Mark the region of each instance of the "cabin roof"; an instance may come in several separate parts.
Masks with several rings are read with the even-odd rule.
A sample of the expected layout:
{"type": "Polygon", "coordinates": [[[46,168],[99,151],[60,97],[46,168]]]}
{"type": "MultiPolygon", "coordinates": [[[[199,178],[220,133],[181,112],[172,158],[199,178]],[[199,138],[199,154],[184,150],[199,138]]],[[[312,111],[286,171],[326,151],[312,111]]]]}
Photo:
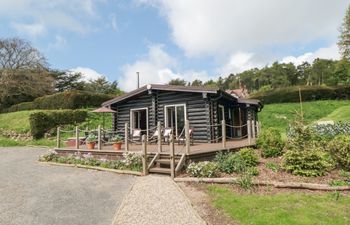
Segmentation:
{"type": "Polygon", "coordinates": [[[215,94],[218,93],[219,89],[217,88],[213,88],[197,86],[185,86],[169,85],[153,84],[149,84],[141,87],[125,94],[112,99],[101,104],[104,106],[112,104],[117,103],[126,99],[134,96],[148,90],[155,90],[172,91],[182,92],[203,93],[211,93],[215,94]]]}
{"type": "MultiPolygon", "coordinates": [[[[237,100],[237,98],[217,88],[204,87],[200,86],[185,86],[169,85],[153,84],[149,84],[141,87],[125,94],[112,99],[103,103],[102,102],[102,106],[106,106],[117,103],[137,95],[142,93],[148,90],[155,90],[168,91],[183,92],[200,93],[219,94],[219,93],[227,96],[237,100]]],[[[259,105],[259,100],[249,99],[238,99],[238,103],[249,104],[259,105]]]]}

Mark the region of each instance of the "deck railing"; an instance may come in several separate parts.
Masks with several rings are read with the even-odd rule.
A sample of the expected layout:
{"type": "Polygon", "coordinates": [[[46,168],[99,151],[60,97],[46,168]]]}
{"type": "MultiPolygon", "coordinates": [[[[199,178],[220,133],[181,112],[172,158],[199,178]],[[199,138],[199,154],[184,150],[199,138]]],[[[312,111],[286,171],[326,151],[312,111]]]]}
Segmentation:
{"type": "MultiPolygon", "coordinates": [[[[170,151],[175,141],[180,141],[180,137],[176,137],[171,133],[166,137],[164,136],[162,127],[160,122],[158,122],[156,127],[151,128],[147,130],[141,130],[142,132],[157,131],[156,135],[154,134],[151,138],[144,134],[137,140],[134,139],[130,131],[128,123],[125,123],[124,129],[112,130],[102,129],[100,125],[95,130],[80,129],[77,125],[74,130],[67,131],[63,130],[59,127],[57,129],[57,141],[56,148],[61,148],[61,142],[63,137],[62,133],[71,133],[72,135],[75,133],[74,137],[70,137],[69,140],[75,142],[75,149],[80,149],[81,145],[85,145],[87,136],[92,133],[97,136],[97,150],[102,150],[104,145],[110,143],[113,136],[117,134],[124,134],[124,147],[123,151],[130,151],[130,143],[137,143],[142,145],[144,142],[150,144],[156,142],[157,146],[157,152],[160,153],[163,151],[163,145],[165,140],[170,146],[170,151]],[[84,136],[79,135],[84,131],[84,136]]],[[[212,124],[206,126],[215,127],[219,130],[221,126],[221,136],[217,137],[209,141],[217,143],[221,141],[223,149],[227,149],[227,140],[238,140],[246,138],[248,139],[248,144],[251,145],[260,132],[260,122],[248,119],[247,123],[240,126],[234,126],[230,124],[226,124],[226,120],[222,120],[220,124],[212,124]],[[241,130],[247,126],[246,132],[247,131],[246,135],[240,137],[228,136],[227,131],[227,127],[241,130]]],[[[190,124],[188,120],[185,120],[185,125],[182,133],[184,137],[181,138],[184,150],[187,155],[191,153],[191,141],[190,124]]]]}

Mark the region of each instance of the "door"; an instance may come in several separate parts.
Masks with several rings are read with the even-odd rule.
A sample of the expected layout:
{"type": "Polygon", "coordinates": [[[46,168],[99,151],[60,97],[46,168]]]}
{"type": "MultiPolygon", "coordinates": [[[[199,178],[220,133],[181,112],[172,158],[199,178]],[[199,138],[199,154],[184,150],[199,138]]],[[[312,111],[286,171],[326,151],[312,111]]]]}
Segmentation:
{"type": "Polygon", "coordinates": [[[148,109],[146,108],[140,108],[138,109],[131,109],[130,114],[130,134],[132,134],[133,130],[138,129],[142,130],[141,134],[145,134],[148,135],[148,109]]]}
{"type": "Polygon", "coordinates": [[[182,132],[183,132],[185,125],[186,106],[183,104],[179,104],[181,105],[171,105],[165,106],[165,126],[171,128],[172,128],[173,132],[177,139],[182,132]]]}

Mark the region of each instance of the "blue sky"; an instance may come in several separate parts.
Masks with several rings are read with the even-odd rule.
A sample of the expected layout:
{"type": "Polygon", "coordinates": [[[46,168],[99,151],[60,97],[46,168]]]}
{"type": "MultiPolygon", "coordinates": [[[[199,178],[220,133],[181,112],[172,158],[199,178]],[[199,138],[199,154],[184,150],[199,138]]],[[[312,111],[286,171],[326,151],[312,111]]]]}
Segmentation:
{"type": "Polygon", "coordinates": [[[350,0],[267,0],[263,1],[259,0],[180,0],[176,1],[166,0],[55,0],[0,0],[0,34],[1,38],[17,36],[28,40],[45,55],[52,68],[67,69],[84,73],[87,79],[103,75],[112,81],[117,80],[122,88],[127,91],[136,87],[136,70],[141,73],[141,84],[154,83],[164,83],[174,78],[182,78],[189,81],[198,78],[204,80],[239,72],[255,67],[262,67],[275,61],[299,63],[306,61],[310,62],[317,57],[335,59],[340,58],[336,45],[339,28],[350,0]]]}

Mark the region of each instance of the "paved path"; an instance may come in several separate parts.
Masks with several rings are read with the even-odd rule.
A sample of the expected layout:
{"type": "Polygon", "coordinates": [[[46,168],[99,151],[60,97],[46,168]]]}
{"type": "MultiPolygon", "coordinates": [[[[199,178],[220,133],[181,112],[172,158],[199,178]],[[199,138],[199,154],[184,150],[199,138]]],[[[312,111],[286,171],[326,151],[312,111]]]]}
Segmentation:
{"type": "Polygon", "coordinates": [[[196,211],[192,207],[189,201],[180,188],[167,176],[158,176],[150,175],[145,177],[138,177],[131,191],[123,202],[116,216],[115,225],[124,225],[128,224],[137,225],[182,225],[193,225],[206,224],[198,215],[196,211]]]}
{"type": "Polygon", "coordinates": [[[130,189],[135,180],[132,176],[75,168],[50,166],[37,163],[38,156],[47,151],[43,149],[23,148],[0,148],[0,225],[7,225],[81,225],[111,225],[115,214],[123,199],[130,189]]]}

